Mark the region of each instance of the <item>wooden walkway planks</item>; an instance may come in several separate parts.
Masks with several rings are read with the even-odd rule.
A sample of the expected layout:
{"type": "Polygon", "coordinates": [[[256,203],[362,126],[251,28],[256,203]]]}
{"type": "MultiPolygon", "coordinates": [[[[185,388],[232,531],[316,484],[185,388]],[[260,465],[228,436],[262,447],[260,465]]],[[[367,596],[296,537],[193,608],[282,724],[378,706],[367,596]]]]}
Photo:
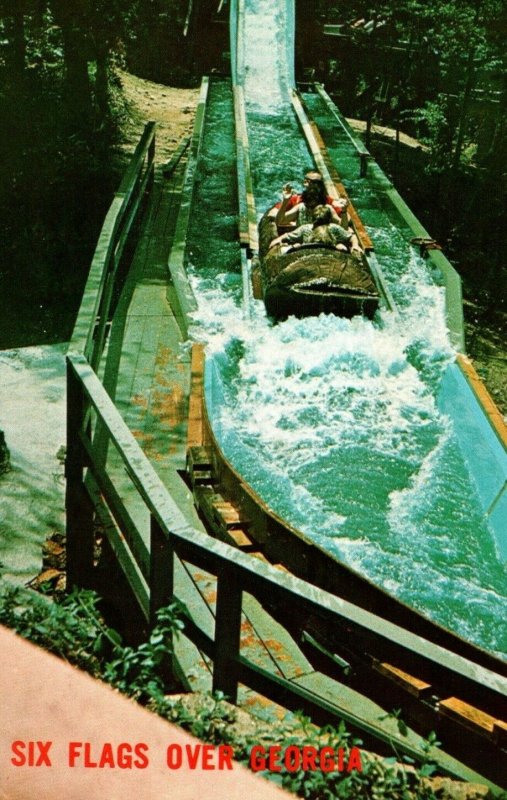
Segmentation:
{"type": "MultiPolygon", "coordinates": [[[[125,421],[180,507],[195,527],[203,529],[195,509],[191,493],[177,471],[185,466],[192,366],[190,347],[182,345],[181,331],[167,298],[168,269],[167,260],[177,209],[178,193],[157,175],[153,199],[142,230],[140,240],[113,319],[103,379],[125,421]]],[[[255,662],[282,675],[300,676],[310,668],[308,663],[283,628],[273,621],[253,598],[249,598],[242,625],[242,647],[255,662]]],[[[215,617],[216,579],[180,562],[176,568],[176,595],[181,596],[195,620],[211,633],[215,617]]],[[[205,690],[211,688],[211,675],[208,658],[182,637],[176,647],[182,670],[189,675],[189,686],[205,690]]],[[[124,497],[132,493],[128,476],[118,476],[114,451],[108,454],[108,469],[113,469],[121,481],[121,490],[124,497]]],[[[265,703],[252,692],[245,692],[247,705],[260,705],[265,713],[265,703]]],[[[135,507],[130,513],[138,519],[135,507]]]]}

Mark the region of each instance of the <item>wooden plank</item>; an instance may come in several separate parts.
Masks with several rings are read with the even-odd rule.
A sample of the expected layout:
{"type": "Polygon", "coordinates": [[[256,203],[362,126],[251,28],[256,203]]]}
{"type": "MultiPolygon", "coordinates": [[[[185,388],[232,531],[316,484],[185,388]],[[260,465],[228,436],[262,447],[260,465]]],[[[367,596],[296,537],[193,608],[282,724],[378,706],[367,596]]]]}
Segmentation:
{"type": "Polygon", "coordinates": [[[214,474],[212,470],[208,469],[193,469],[189,476],[192,488],[194,488],[197,486],[212,486],[214,474]]]}
{"type": "Polygon", "coordinates": [[[186,469],[189,474],[195,469],[211,469],[211,452],[210,448],[203,446],[193,445],[187,448],[186,465],[186,469]]]}
{"type": "Polygon", "coordinates": [[[310,122],[314,137],[321,151],[324,162],[325,162],[331,178],[341,197],[345,197],[348,201],[346,212],[354,228],[363,249],[367,252],[374,249],[372,241],[368,234],[358,213],[350,199],[339,174],[331,160],[324,142],[318,129],[314,122],[310,122]]]}
{"type": "Polygon", "coordinates": [[[235,544],[239,548],[243,550],[247,550],[256,546],[248,536],[244,530],[240,528],[234,528],[227,531],[227,535],[231,542],[235,544]]]}
{"type": "Polygon", "coordinates": [[[196,505],[204,516],[213,534],[223,541],[240,546],[241,541],[245,547],[251,546],[252,542],[246,533],[238,533],[236,537],[233,532],[236,530],[241,531],[248,525],[248,521],[239,509],[219,494],[215,493],[211,487],[205,486],[194,492],[196,505]]]}
{"type": "Polygon", "coordinates": [[[188,136],[183,137],[174,153],[173,153],[168,161],[162,166],[162,170],[164,177],[170,177],[190,143],[190,137],[188,136]]]}
{"type": "Polygon", "coordinates": [[[215,518],[227,529],[234,528],[243,527],[248,525],[248,521],[238,508],[228,501],[217,497],[212,503],[215,518]]]}
{"type": "Polygon", "coordinates": [[[302,100],[297,93],[293,91],[293,106],[315,161],[317,168],[322,174],[328,193],[334,198],[345,197],[349,202],[347,213],[353,225],[361,245],[365,251],[373,251],[373,245],[356,210],[351,202],[338,174],[330,158],[317,126],[309,120],[302,100]]]}
{"type": "Polygon", "coordinates": [[[202,447],[204,443],[203,412],[203,385],[204,363],[204,349],[203,345],[197,343],[192,345],[191,356],[191,375],[188,418],[187,439],[187,448],[202,447]]]}
{"type": "Polygon", "coordinates": [[[129,556],[124,538],[114,525],[110,525],[107,531],[108,541],[127,580],[138,605],[147,621],[149,621],[150,611],[150,604],[149,593],[146,585],[134,561],[129,556]]]}
{"type": "Polygon", "coordinates": [[[465,727],[479,732],[492,737],[495,721],[494,717],[455,697],[451,697],[438,702],[438,710],[442,715],[459,722],[465,727]]]}
{"type": "Polygon", "coordinates": [[[424,697],[430,694],[432,688],[431,684],[419,679],[396,667],[387,663],[382,663],[373,659],[373,667],[376,671],[392,680],[404,689],[410,694],[419,698],[424,697]]]}
{"type": "Polygon", "coordinates": [[[507,426],[502,415],[469,359],[461,354],[457,354],[456,360],[467,381],[476,397],[491,425],[503,447],[507,449],[507,426]]]}
{"type": "Polygon", "coordinates": [[[150,574],[150,555],[147,547],[143,540],[137,527],[127,509],[107,470],[95,462],[91,444],[83,436],[82,440],[87,452],[90,472],[96,484],[100,489],[102,493],[110,514],[130,551],[129,559],[135,561],[137,567],[147,582],[150,574]]]}
{"type": "MultiPolygon", "coordinates": [[[[93,258],[80,307],[68,350],[91,354],[95,322],[101,306],[102,297],[106,284],[106,278],[115,250],[123,219],[129,209],[132,194],[142,172],[144,161],[148,155],[146,170],[152,169],[153,157],[152,145],[154,141],[155,123],[151,122],[147,124],[118,190],[115,194],[103,224],[93,258]]],[[[137,204],[135,212],[141,207],[137,204]]],[[[102,309],[102,315],[108,311],[102,309]]],[[[132,222],[133,214],[129,226],[132,222]]]]}
{"type": "MultiPolygon", "coordinates": [[[[329,111],[336,120],[355,148],[359,156],[369,158],[373,158],[372,156],[362,141],[356,138],[349,129],[348,125],[343,120],[330,96],[326,92],[323,84],[317,83],[316,86],[318,94],[320,95],[329,111]]],[[[333,26],[325,26],[329,28],[333,26]]]]}
{"type": "Polygon", "coordinates": [[[174,289],[174,299],[178,307],[175,313],[182,327],[182,332],[186,337],[188,330],[188,313],[196,310],[197,302],[190,284],[185,267],[186,243],[190,219],[196,170],[202,142],[209,85],[209,78],[202,78],[200,94],[195,116],[194,127],[181,195],[181,199],[171,248],[168,259],[168,265],[174,289]]]}
{"type": "MultiPolygon", "coordinates": [[[[253,632],[263,644],[279,674],[288,679],[298,678],[306,673],[313,672],[313,668],[295,640],[285,627],[270,614],[259,601],[249,594],[245,593],[243,599],[243,612],[253,632]]],[[[244,633],[248,633],[246,627],[244,633]]]]}
{"type": "Polygon", "coordinates": [[[237,170],[240,229],[239,233],[241,243],[249,247],[252,252],[258,252],[258,236],[256,210],[251,176],[248,135],[244,102],[243,87],[236,85],[233,89],[237,154],[237,170]]]}
{"type": "Polygon", "coordinates": [[[411,740],[396,734],[391,730],[386,730],[382,723],[372,720],[370,715],[363,714],[363,708],[356,702],[348,709],[342,702],[342,685],[317,674],[304,675],[300,678],[289,680],[267,671],[261,667],[250,662],[240,656],[239,661],[239,677],[240,681],[276,703],[295,711],[302,711],[318,724],[328,724],[331,718],[335,724],[342,720],[346,722],[348,729],[355,733],[360,733],[362,739],[372,743],[384,742],[392,753],[393,741],[397,752],[405,754],[419,762],[424,757],[422,747],[413,744],[411,740]],[[323,683],[327,683],[330,689],[327,693],[323,691],[323,683]]]}

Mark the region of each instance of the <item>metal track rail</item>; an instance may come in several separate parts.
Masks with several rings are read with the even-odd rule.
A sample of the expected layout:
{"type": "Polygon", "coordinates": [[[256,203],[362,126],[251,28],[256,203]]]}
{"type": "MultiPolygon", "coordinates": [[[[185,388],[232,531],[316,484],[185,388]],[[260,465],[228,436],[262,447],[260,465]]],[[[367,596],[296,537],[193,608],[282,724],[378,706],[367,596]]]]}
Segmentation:
{"type": "Polygon", "coordinates": [[[316,125],[309,117],[300,95],[295,90],[292,95],[292,103],[303,133],[318,170],[322,175],[329,195],[334,198],[346,197],[348,201],[347,213],[364,252],[366,260],[384,304],[389,310],[396,311],[396,305],[379,264],[373,252],[373,244],[360,218],[343,185],[336,169],[332,163],[316,125]]]}
{"type": "Polygon", "coordinates": [[[237,84],[233,89],[235,121],[237,178],[239,214],[238,219],[239,239],[241,247],[242,284],[243,292],[243,313],[248,314],[251,295],[251,258],[258,250],[258,235],[255,202],[251,178],[248,135],[245,110],[243,88],[237,84]]]}
{"type": "Polygon", "coordinates": [[[173,241],[168,260],[168,266],[172,282],[173,294],[167,297],[173,302],[176,319],[185,337],[188,332],[188,315],[197,309],[197,302],[189,281],[185,267],[186,249],[186,243],[189,227],[196,169],[202,142],[209,85],[209,79],[205,77],[202,81],[200,95],[197,107],[193,132],[183,186],[180,206],[173,241]]]}

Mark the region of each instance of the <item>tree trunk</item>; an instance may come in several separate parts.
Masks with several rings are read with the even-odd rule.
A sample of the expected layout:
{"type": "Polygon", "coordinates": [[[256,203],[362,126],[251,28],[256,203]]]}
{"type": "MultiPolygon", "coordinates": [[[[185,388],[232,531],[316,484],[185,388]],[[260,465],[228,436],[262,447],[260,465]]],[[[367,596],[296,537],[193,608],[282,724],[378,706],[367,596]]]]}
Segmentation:
{"type": "Polygon", "coordinates": [[[26,50],[25,33],[24,16],[23,11],[18,8],[14,8],[11,15],[6,21],[6,33],[10,46],[7,52],[8,61],[13,80],[23,80],[26,62],[26,50]]]}
{"type": "Polygon", "coordinates": [[[109,72],[108,68],[109,54],[106,49],[97,54],[96,63],[95,95],[97,107],[101,122],[105,120],[108,114],[109,108],[109,72]]]}
{"type": "Polygon", "coordinates": [[[456,142],[453,160],[453,170],[457,171],[460,165],[461,156],[468,117],[468,107],[474,83],[474,66],[475,48],[471,46],[468,53],[467,64],[467,76],[462,101],[459,122],[456,142]]]}
{"type": "Polygon", "coordinates": [[[61,27],[64,53],[66,93],[70,113],[80,127],[86,127],[92,121],[92,99],[88,68],[86,33],[82,26],[83,15],[79,13],[80,9],[73,6],[72,0],[52,0],[51,4],[56,23],[61,27]]]}

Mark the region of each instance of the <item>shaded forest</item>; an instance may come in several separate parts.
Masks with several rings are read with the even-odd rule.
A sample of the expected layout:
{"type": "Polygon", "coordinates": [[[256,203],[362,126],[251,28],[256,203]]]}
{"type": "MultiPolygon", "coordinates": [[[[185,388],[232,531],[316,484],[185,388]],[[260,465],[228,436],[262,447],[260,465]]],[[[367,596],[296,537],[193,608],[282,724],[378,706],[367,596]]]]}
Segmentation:
{"type": "MultiPolygon", "coordinates": [[[[501,0],[454,0],[429,4],[418,0],[373,3],[360,0],[345,4],[326,0],[317,0],[314,15],[301,15],[297,54],[300,78],[322,80],[344,114],[367,121],[366,143],[407,201],[445,250],[464,278],[467,294],[490,311],[505,297],[506,275],[504,260],[507,233],[504,222],[507,193],[507,78],[506,65],[507,5],[501,0]],[[370,132],[374,124],[390,127],[398,134],[388,148],[373,139],[370,132]],[[401,131],[418,139],[424,148],[403,158],[398,136],[401,131]]],[[[299,2],[301,12],[306,3],[299,2]]]]}
{"type": "MultiPolygon", "coordinates": [[[[122,67],[143,77],[175,86],[196,85],[205,71],[228,71],[227,3],[201,0],[0,0],[0,113],[3,160],[0,169],[0,243],[4,257],[0,277],[4,308],[0,325],[0,347],[66,339],[70,332],[100,225],[123,166],[120,147],[125,109],[117,68],[122,67]]],[[[366,142],[396,186],[462,274],[472,323],[500,325],[507,281],[504,260],[507,234],[503,219],[507,192],[507,76],[504,44],[507,31],[507,5],[501,0],[437,0],[430,5],[420,0],[392,0],[374,3],[361,0],[297,0],[297,42],[296,63],[298,80],[321,80],[345,115],[366,121],[366,142]],[[399,142],[399,131],[412,135],[423,147],[407,156],[399,142]],[[390,143],[371,135],[378,123],[396,131],[390,143]]]]}

